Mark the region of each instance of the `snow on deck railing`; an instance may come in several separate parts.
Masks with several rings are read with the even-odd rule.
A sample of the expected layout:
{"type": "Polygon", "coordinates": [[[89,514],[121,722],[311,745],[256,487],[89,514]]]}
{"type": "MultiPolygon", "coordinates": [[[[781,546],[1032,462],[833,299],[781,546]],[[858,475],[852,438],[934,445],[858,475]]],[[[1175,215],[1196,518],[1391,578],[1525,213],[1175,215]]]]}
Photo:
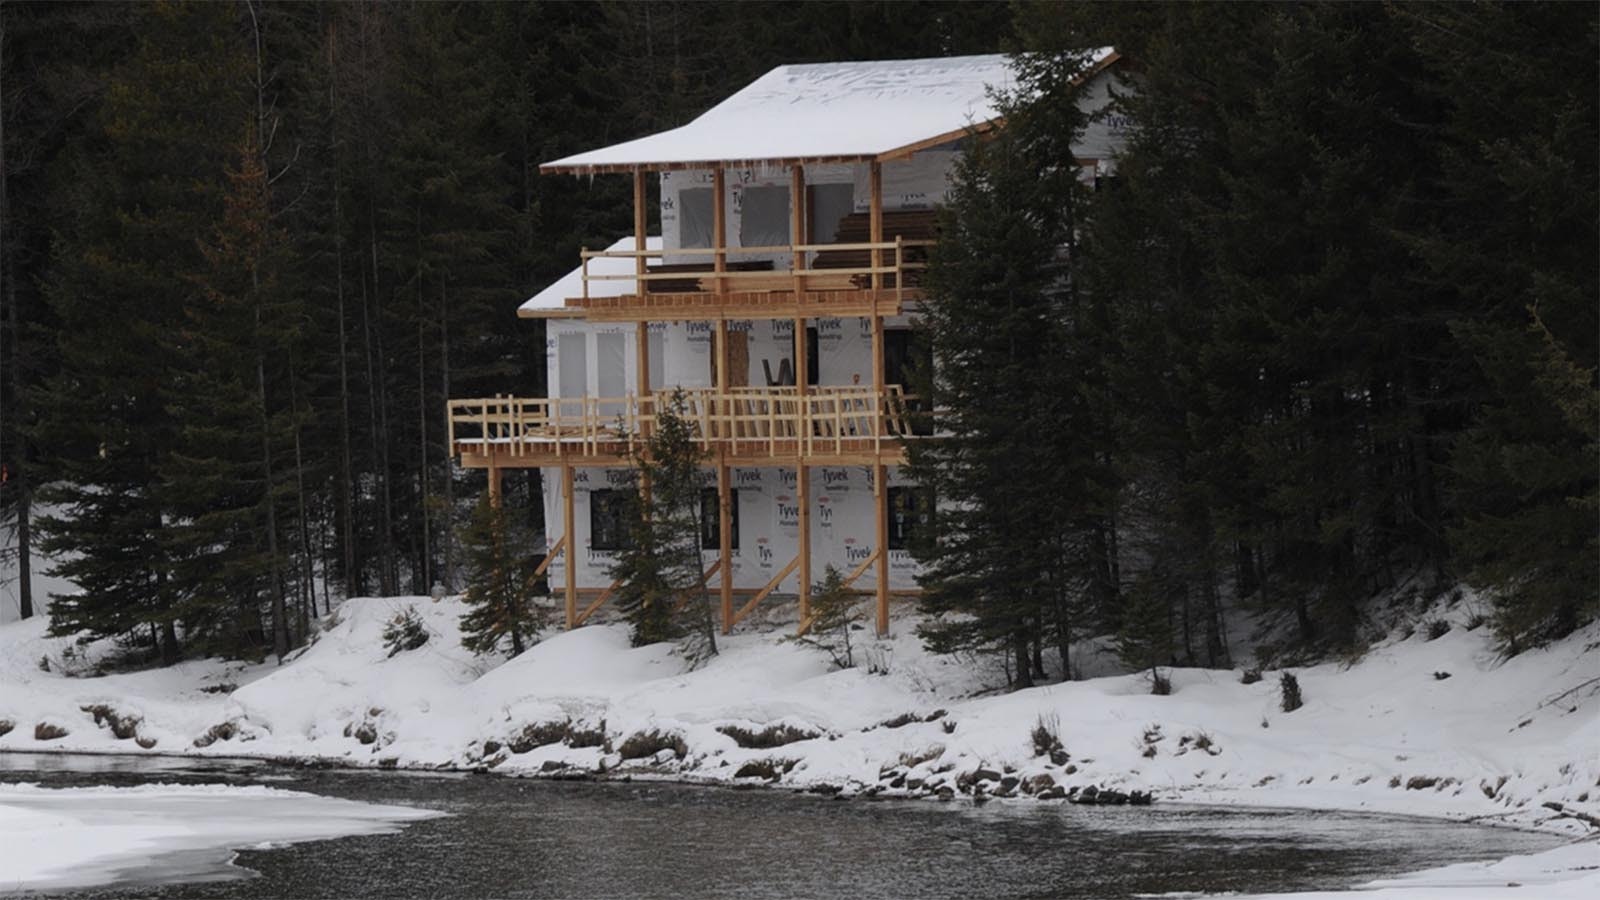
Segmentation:
{"type": "MultiPolygon", "coordinates": [[[[695,439],[703,446],[732,443],[753,449],[765,444],[772,454],[841,452],[861,440],[870,440],[874,448],[914,435],[908,413],[915,399],[893,384],[879,393],[868,387],[812,387],[803,395],[794,387],[711,389],[683,389],[681,417],[689,422],[695,439]]],[[[657,411],[671,406],[675,391],[661,391],[645,396],[560,398],[499,397],[449,400],[450,444],[461,452],[475,446],[513,456],[546,453],[585,455],[615,454],[620,446],[631,452],[656,422],[657,411]]]]}

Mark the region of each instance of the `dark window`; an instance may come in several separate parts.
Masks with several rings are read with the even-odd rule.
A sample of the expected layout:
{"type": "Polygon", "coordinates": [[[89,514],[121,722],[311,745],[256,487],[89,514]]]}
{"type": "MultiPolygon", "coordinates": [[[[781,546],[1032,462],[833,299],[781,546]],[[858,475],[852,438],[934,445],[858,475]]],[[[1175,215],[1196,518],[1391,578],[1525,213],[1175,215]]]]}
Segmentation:
{"type": "MultiPolygon", "coordinates": [[[[709,188],[688,188],[680,191],[678,195],[679,230],[679,246],[683,248],[708,248],[712,246],[714,223],[713,189],[709,188]]],[[[707,258],[700,257],[699,262],[707,258]]]]}
{"type": "Polygon", "coordinates": [[[631,510],[629,492],[610,489],[589,491],[590,509],[590,549],[597,551],[614,551],[626,549],[631,542],[630,516],[631,510]]]}
{"type": "Polygon", "coordinates": [[[743,190],[740,211],[740,245],[746,247],[786,246],[790,244],[790,187],[748,187],[743,190]]]}
{"type": "Polygon", "coordinates": [[[808,186],[808,220],[810,227],[810,243],[816,244],[839,243],[838,232],[843,221],[854,212],[854,188],[852,184],[819,184],[808,186]]]}
{"type": "MultiPolygon", "coordinates": [[[[701,548],[708,550],[720,550],[720,517],[718,491],[716,488],[703,488],[701,494],[701,548]]],[[[739,550],[739,505],[737,488],[729,491],[730,500],[731,550],[739,550]]]]}
{"type": "Polygon", "coordinates": [[[890,486],[888,490],[888,549],[893,550],[908,550],[916,541],[930,539],[929,530],[934,512],[934,499],[931,489],[920,486],[890,486]]]}

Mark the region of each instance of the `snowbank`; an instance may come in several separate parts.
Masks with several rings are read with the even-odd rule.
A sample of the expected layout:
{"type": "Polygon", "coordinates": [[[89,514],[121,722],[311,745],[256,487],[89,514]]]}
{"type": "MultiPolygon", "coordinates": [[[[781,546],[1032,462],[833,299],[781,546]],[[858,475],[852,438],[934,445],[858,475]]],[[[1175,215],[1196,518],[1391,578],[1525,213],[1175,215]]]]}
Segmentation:
{"type": "Polygon", "coordinates": [[[759,782],[848,794],[1072,798],[1151,792],[1157,799],[1385,812],[1498,822],[1580,835],[1600,816],[1599,628],[1592,627],[1555,646],[1500,661],[1485,628],[1471,629],[1466,603],[1442,613],[1453,627],[1436,639],[1422,633],[1381,644],[1357,662],[1296,668],[1306,705],[1290,714],[1279,711],[1278,671],[1245,685],[1237,672],[1176,669],[1171,696],[1151,696],[1143,675],[1119,675],[1010,693],[994,692],[1003,678],[972,660],[929,655],[919,645],[911,618],[897,619],[893,637],[858,647],[859,668],[836,672],[822,653],[782,641],[783,632],[743,632],[721,640],[722,654],[694,672],[666,647],[631,648],[622,625],[597,625],[555,634],[509,663],[474,657],[459,647],[459,602],[391,598],[348,600],[315,644],[283,666],[197,661],[159,670],[94,677],[67,677],[89,664],[66,656],[70,641],[45,638],[39,620],[0,626],[0,722],[2,750],[112,751],[335,759],[350,765],[487,769],[514,774],[619,772],[694,780],[759,782]],[[411,605],[431,632],[427,645],[389,658],[380,638],[384,623],[411,605]],[[1060,748],[1034,745],[1037,726],[1059,738],[1060,748]]]}
{"type": "Polygon", "coordinates": [[[26,784],[0,786],[0,890],[78,887],[106,883],[131,875],[161,880],[163,873],[216,878],[213,864],[231,859],[231,849],[273,843],[292,843],[350,835],[394,832],[405,822],[437,816],[437,812],[361,803],[266,787],[149,785],[127,788],[111,787],[48,789],[26,784]],[[216,858],[195,872],[193,854],[216,858]],[[184,868],[172,872],[163,862],[184,868]]]}

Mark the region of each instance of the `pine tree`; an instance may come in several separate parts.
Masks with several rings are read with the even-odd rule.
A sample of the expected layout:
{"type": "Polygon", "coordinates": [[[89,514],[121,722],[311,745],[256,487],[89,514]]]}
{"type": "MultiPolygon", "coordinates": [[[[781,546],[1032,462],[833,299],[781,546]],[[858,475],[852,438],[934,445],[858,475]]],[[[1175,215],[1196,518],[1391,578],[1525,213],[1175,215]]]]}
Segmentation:
{"type": "Polygon", "coordinates": [[[639,440],[632,460],[635,481],[632,493],[630,540],[619,552],[609,574],[619,582],[616,602],[632,625],[635,646],[674,640],[682,642],[686,656],[695,664],[717,653],[715,622],[703,572],[701,537],[704,527],[701,501],[705,452],[698,441],[680,389],[657,409],[651,433],[639,440]]]}
{"type": "Polygon", "coordinates": [[[1053,102],[1008,109],[1008,126],[999,136],[969,148],[954,174],[951,201],[931,267],[923,318],[934,355],[937,437],[910,444],[911,471],[918,481],[931,487],[941,506],[931,543],[918,551],[925,565],[923,608],[937,617],[918,630],[931,649],[944,652],[962,649],[1002,650],[1010,656],[1017,686],[1031,685],[1046,622],[1055,620],[1065,669],[1071,609],[1065,601],[1085,580],[1081,547],[1101,497],[1091,488],[1097,463],[1092,445],[1067,436],[1093,427],[1093,406],[1075,378],[1083,373],[1071,336],[1085,315],[1061,259],[1070,256],[1080,189],[1069,147],[1083,120],[1071,97],[1072,77],[1084,63],[1078,54],[1062,54],[1032,66],[1023,78],[1053,102]]]}
{"type": "Polygon", "coordinates": [[[467,582],[462,600],[473,609],[460,618],[464,647],[476,653],[499,653],[509,640],[510,656],[519,656],[547,625],[545,610],[535,602],[535,542],[508,508],[491,503],[486,495],[476,506],[473,515],[459,537],[465,560],[467,582]]]}
{"type": "Polygon", "coordinates": [[[150,633],[168,661],[178,656],[177,618],[187,590],[177,582],[165,532],[172,519],[160,472],[178,443],[178,423],[171,411],[174,382],[168,339],[183,327],[182,308],[199,294],[189,277],[203,268],[198,242],[220,217],[222,190],[208,175],[222,171],[229,148],[214,126],[220,121],[239,121],[242,56],[228,43],[234,10],[221,6],[152,6],[134,53],[112,71],[94,120],[93,136],[78,141],[64,174],[71,187],[63,203],[70,211],[53,252],[48,297],[60,326],[55,338],[62,371],[38,394],[35,444],[54,455],[52,463],[60,478],[43,497],[60,511],[41,521],[44,550],[60,558],[56,573],[80,586],[82,592],[58,598],[51,611],[53,633],[104,636],[150,633]]]}
{"type": "Polygon", "coordinates": [[[845,583],[842,573],[831,564],[825,567],[822,580],[814,585],[810,597],[812,616],[807,633],[788,639],[827,652],[837,669],[854,668],[852,632],[867,618],[861,607],[861,595],[845,583]]]}

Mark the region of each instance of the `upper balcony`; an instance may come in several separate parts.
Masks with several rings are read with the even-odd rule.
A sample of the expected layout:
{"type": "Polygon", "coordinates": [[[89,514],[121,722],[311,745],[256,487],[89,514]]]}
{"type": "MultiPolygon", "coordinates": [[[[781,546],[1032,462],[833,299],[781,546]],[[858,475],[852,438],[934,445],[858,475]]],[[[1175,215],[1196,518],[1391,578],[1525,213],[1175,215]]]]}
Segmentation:
{"type": "Polygon", "coordinates": [[[684,401],[680,414],[703,452],[730,464],[765,465],[802,463],[810,465],[901,464],[904,460],[904,440],[918,436],[917,401],[896,384],[880,391],[862,387],[812,387],[803,392],[794,387],[671,390],[613,398],[528,398],[506,397],[452,400],[449,404],[449,442],[466,467],[520,468],[566,464],[589,465],[626,464],[678,392],[684,401]]]}

